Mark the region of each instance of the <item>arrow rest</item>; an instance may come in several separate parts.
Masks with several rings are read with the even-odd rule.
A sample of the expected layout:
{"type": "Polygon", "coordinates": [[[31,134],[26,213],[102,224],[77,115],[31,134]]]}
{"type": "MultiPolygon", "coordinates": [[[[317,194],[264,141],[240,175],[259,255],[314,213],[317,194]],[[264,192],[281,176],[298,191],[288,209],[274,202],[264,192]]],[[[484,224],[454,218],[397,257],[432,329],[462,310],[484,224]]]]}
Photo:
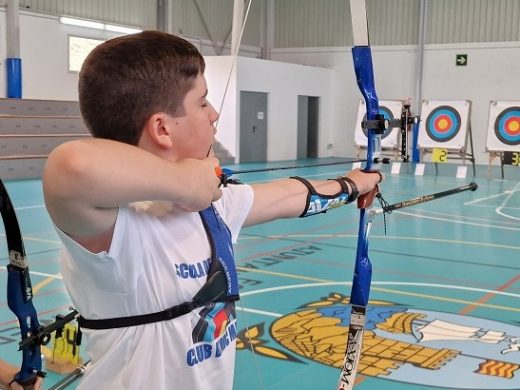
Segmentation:
{"type": "Polygon", "coordinates": [[[385,130],[386,130],[391,127],[390,126],[390,122],[389,120],[385,118],[383,114],[375,114],[376,118],[372,120],[366,120],[362,121],[361,126],[364,129],[373,129],[376,135],[377,134],[384,134],[385,130]]]}

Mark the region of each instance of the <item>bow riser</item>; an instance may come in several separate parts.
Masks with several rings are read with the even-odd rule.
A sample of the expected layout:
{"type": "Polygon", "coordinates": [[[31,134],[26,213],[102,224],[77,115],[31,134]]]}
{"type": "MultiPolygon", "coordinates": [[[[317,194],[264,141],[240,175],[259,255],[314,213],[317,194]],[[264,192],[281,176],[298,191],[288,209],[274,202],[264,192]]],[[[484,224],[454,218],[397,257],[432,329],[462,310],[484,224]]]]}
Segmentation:
{"type": "MultiPolygon", "coordinates": [[[[358,235],[356,259],[352,289],[350,302],[354,305],[361,306],[366,306],[368,303],[372,272],[372,266],[368,254],[368,243],[371,225],[370,219],[365,209],[360,209],[360,218],[358,235]]],[[[354,68],[358,86],[365,100],[366,110],[366,117],[367,123],[379,119],[379,104],[375,86],[371,50],[369,46],[357,46],[352,49],[354,68]]],[[[382,160],[381,140],[382,130],[375,128],[368,128],[367,157],[365,171],[374,171],[379,170],[382,160]]]]}
{"type": "MultiPolygon", "coordinates": [[[[352,48],[353,61],[356,79],[359,89],[365,100],[366,112],[366,121],[375,121],[379,116],[379,103],[375,88],[371,49],[369,46],[357,46],[352,48]]],[[[383,130],[367,127],[368,136],[367,151],[367,161],[365,170],[377,170],[381,169],[382,156],[381,141],[383,130]]]]}

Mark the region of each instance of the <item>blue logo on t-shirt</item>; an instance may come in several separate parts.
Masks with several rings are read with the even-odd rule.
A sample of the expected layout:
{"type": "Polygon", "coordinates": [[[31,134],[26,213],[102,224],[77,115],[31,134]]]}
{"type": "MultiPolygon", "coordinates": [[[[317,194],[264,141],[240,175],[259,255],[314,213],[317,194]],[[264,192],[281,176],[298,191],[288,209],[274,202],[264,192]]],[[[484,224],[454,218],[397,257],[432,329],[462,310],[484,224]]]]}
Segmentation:
{"type": "Polygon", "coordinates": [[[183,279],[196,279],[207,276],[209,271],[210,263],[210,258],[193,264],[183,263],[175,264],[176,272],[177,276],[183,279]]]}

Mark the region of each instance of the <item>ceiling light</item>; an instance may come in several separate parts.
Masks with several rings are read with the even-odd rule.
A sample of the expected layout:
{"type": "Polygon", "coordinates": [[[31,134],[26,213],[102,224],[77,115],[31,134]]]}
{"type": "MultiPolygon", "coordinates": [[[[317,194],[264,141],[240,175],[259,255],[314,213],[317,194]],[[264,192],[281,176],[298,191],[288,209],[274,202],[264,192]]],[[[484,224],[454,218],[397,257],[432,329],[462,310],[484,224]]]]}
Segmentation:
{"type": "Polygon", "coordinates": [[[120,26],[108,24],[107,24],[104,26],[106,31],[118,32],[126,34],[132,34],[142,32],[142,30],[120,26]]]}
{"type": "Polygon", "coordinates": [[[121,26],[101,23],[89,20],[75,18],[63,16],[58,20],[64,24],[95,29],[121,33],[126,34],[140,33],[143,30],[121,26]]]}
{"type": "Polygon", "coordinates": [[[60,23],[76,26],[103,30],[104,28],[104,24],[102,23],[86,20],[67,17],[60,17],[60,23]]]}

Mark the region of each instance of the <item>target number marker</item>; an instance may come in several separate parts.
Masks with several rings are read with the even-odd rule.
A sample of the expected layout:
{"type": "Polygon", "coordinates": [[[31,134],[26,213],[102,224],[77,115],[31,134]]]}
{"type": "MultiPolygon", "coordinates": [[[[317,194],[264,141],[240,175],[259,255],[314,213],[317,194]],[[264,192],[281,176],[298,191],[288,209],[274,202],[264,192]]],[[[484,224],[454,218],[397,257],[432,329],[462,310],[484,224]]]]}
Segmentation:
{"type": "Polygon", "coordinates": [[[433,148],[432,153],[432,161],[438,163],[446,163],[448,160],[448,151],[447,149],[439,148],[433,148]]]}
{"type": "Polygon", "coordinates": [[[504,152],[503,160],[503,164],[505,165],[520,166],[520,152],[504,152]]]}

